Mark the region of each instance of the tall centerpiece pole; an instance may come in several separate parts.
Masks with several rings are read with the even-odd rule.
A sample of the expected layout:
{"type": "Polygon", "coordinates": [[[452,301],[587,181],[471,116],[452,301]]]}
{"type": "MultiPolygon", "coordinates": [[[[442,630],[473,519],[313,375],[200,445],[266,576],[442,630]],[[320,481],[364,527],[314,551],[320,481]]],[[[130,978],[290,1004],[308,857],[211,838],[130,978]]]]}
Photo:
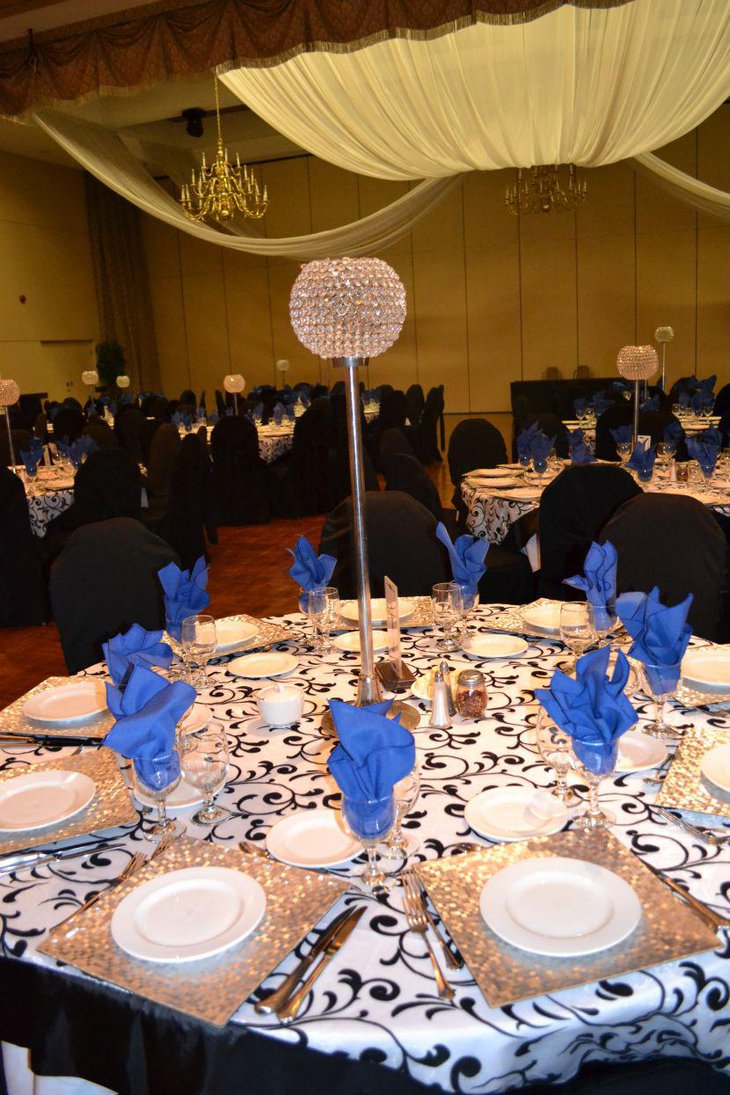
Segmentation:
{"type": "Polygon", "coordinates": [[[15,472],[16,459],[13,442],[9,411],[9,407],[17,403],[20,396],[20,390],[16,382],[10,379],[0,379],[0,402],[6,421],[10,461],[11,468],[15,472]]]}
{"type": "Polygon", "coordinates": [[[662,348],[661,381],[662,392],[667,393],[666,380],[666,344],[674,339],[674,332],[672,326],[658,326],[655,331],[655,340],[661,344],[662,348]]]}
{"type": "Polygon", "coordinates": [[[656,373],[658,368],[658,356],[656,350],[653,346],[629,346],[622,347],[617,356],[617,368],[620,375],[626,379],[634,381],[634,409],[633,446],[637,443],[639,425],[640,381],[646,381],[656,373]]]}
{"type": "Polygon", "coordinates": [[[238,417],[238,398],[240,393],[242,393],[245,387],[245,378],[240,374],[229,374],[224,377],[223,381],[223,385],[226,392],[233,395],[234,407],[234,415],[238,417]]]}

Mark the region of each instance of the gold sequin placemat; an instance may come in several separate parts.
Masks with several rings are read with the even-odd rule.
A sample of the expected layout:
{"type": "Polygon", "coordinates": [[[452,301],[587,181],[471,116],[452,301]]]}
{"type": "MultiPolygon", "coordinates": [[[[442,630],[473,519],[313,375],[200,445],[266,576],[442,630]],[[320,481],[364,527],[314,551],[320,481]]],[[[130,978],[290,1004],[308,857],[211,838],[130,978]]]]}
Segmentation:
{"type": "Polygon", "coordinates": [[[0,732],[19,735],[30,734],[46,737],[61,736],[74,736],[102,738],[107,734],[113,725],[114,719],[108,709],[95,717],[61,725],[41,723],[28,718],[23,714],[23,709],[29,698],[55,687],[86,679],[82,677],[72,677],[52,676],[42,682],[0,712],[0,732]]]}
{"type": "Polygon", "coordinates": [[[715,746],[730,744],[730,731],[711,727],[693,727],[685,732],[679,744],[674,758],[663,781],[655,803],[660,806],[730,818],[730,804],[713,795],[702,777],[701,764],[706,753],[715,746]]]}
{"type": "Polygon", "coordinates": [[[433,902],[489,1005],[495,1007],[638,970],[716,947],[718,938],[697,916],[617,840],[609,834],[568,832],[530,841],[505,844],[475,854],[419,864],[417,870],[433,902]],[[543,956],[513,948],[487,927],[480,911],[480,896],[485,883],[500,870],[526,858],[562,856],[597,863],[622,877],[634,889],[642,904],[642,919],[632,935],[618,944],[601,952],[578,957],[556,958],[543,956]]]}
{"type": "Polygon", "coordinates": [[[217,652],[213,655],[214,659],[226,657],[230,655],[237,655],[243,652],[253,652],[276,643],[292,641],[298,638],[297,634],[289,628],[265,619],[258,618],[243,614],[237,614],[222,618],[216,622],[226,621],[248,624],[256,628],[257,634],[249,640],[236,645],[224,651],[217,652]]]}
{"type": "Polygon", "coordinates": [[[92,801],[86,809],[59,825],[50,825],[32,832],[25,831],[14,834],[0,834],[0,855],[6,855],[17,850],[39,846],[71,837],[100,831],[118,826],[138,822],[138,814],[131,800],[127,786],[120,771],[116,754],[111,749],[94,747],[93,751],[51,761],[35,763],[31,768],[0,773],[0,787],[5,782],[22,776],[55,770],[82,772],[96,783],[96,792],[92,801]]]}
{"type": "Polygon", "coordinates": [[[165,852],[124,883],[106,893],[73,923],[80,928],[69,938],[63,938],[68,927],[61,923],[38,948],[41,952],[151,1000],[216,1025],[223,1024],[350,886],[347,882],[333,876],[303,870],[251,856],[240,851],[185,838],[174,842],[165,852]],[[181,964],[144,962],[128,955],[115,944],[111,935],[111,918],[119,903],[139,885],[169,871],[202,866],[228,867],[253,876],[266,891],[266,910],[260,926],[243,942],[210,959],[181,964]]]}

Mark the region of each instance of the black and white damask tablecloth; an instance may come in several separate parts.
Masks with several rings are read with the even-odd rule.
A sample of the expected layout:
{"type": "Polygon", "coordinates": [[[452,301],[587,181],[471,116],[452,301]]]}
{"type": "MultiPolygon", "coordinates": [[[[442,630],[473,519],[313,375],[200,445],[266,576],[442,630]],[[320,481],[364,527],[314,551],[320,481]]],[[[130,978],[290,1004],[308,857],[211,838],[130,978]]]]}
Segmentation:
{"type": "Polygon", "coordinates": [[[45,537],[47,526],[52,520],[71,506],[74,498],[73,488],[65,489],[43,489],[37,490],[26,488],[32,533],[39,538],[45,537]]]}
{"type": "MultiPolygon", "coordinates": [[[[252,1002],[244,1002],[232,1021],[283,1042],[358,1061],[371,1060],[447,1091],[493,1094],[533,1083],[566,1080],[588,1062],[622,1062],[664,1055],[692,1057],[730,1071],[726,1040],[730,1019],[730,940],[721,931],[715,951],[501,1008],[488,1007],[467,969],[448,974],[457,994],[450,1004],[439,999],[422,938],[407,929],[398,886],[382,901],[352,890],[331,910],[334,917],[346,902],[363,901],[367,910],[349,941],[317,982],[295,1024],[287,1029],[255,1013],[252,1002]]],[[[315,655],[307,644],[299,615],[287,619],[302,636],[286,646],[299,661],[288,679],[306,692],[304,717],[296,729],[272,730],[260,722],[254,697],[265,682],[249,682],[231,675],[224,662],[211,669],[211,687],[199,700],[211,718],[226,726],[232,745],[228,784],[219,799],[233,814],[208,833],[180,815],[190,834],[233,846],[242,838],[261,842],[272,825],[291,812],[335,804],[336,788],[325,766],[332,745],[321,738],[317,728],[329,697],[354,700],[358,661],[354,654],[315,655]]],[[[489,689],[488,717],[476,722],[455,721],[451,730],[431,729],[425,710],[415,736],[422,781],[421,795],[404,825],[419,842],[418,857],[441,857],[462,840],[479,840],[463,819],[466,801],[491,787],[549,786],[553,777],[535,749],[536,687],[546,684],[564,654],[558,641],[533,641],[523,658],[473,663],[486,673],[489,689]]],[[[55,963],[35,951],[48,929],[68,916],[96,886],[115,877],[134,849],[141,848],[143,821],[119,837],[120,849],[0,877],[0,932],[4,958],[50,967],[55,963]]],[[[602,784],[603,799],[617,817],[612,833],[642,859],[669,872],[715,909],[730,914],[730,847],[709,847],[652,814],[655,790],[640,774],[623,774],[602,784]]],[[[415,671],[427,670],[438,659],[431,631],[413,631],[404,636],[404,656],[415,671]]],[[[729,716],[674,707],[669,717],[673,726],[730,726],[729,716]]],[[[49,753],[31,750],[3,757],[2,767],[18,769],[49,753]]],[[[297,960],[294,954],[267,980],[266,990],[276,986],[297,960]]],[[[481,606],[473,626],[486,631],[493,607],[481,606]]],[[[96,984],[70,968],[61,975],[77,984],[96,984]]],[[[454,670],[468,662],[461,654],[449,658],[454,670]]],[[[639,695],[634,699],[643,720],[647,706],[639,695]]]]}

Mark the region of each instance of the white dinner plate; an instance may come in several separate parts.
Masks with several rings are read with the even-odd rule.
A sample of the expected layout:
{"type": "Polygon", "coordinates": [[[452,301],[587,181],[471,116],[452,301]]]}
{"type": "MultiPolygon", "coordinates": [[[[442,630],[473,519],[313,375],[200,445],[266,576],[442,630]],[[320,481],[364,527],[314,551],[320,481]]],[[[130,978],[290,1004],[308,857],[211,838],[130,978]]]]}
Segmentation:
{"type": "Polygon", "coordinates": [[[723,791],[730,792],[730,745],[718,745],[708,751],[701,761],[701,773],[709,783],[723,791]]]}
{"type": "Polygon", "coordinates": [[[491,840],[509,842],[547,835],[560,831],[569,819],[566,805],[544,790],[531,787],[499,787],[482,792],[467,802],[464,816],[471,829],[491,840]]]}
{"type": "Polygon", "coordinates": [[[538,604],[531,604],[523,607],[520,612],[523,622],[536,632],[546,635],[558,635],[560,630],[560,614],[562,602],[555,601],[538,604]]]}
{"type": "Polygon", "coordinates": [[[120,902],[111,920],[111,936],[120,948],[134,957],[153,962],[183,963],[211,957],[239,943],[257,927],[265,913],[266,899],[264,890],[255,879],[239,871],[222,867],[191,867],[170,872],[141,885],[120,902]]]}
{"type": "MultiPolygon", "coordinates": [[[[175,809],[182,809],[197,806],[203,803],[204,797],[199,789],[181,779],[175,789],[166,796],[165,801],[166,812],[174,814],[175,809]]],[[[158,803],[143,792],[141,788],[134,786],[134,797],[143,807],[157,807],[158,803]]]]}
{"type": "Polygon", "coordinates": [[[470,476],[466,477],[477,483],[481,483],[482,487],[502,491],[520,487],[519,481],[513,478],[483,478],[480,476],[470,476]]]}
{"type": "MultiPolygon", "coordinates": [[[[473,477],[497,479],[501,479],[505,477],[505,468],[511,466],[507,465],[493,468],[475,469],[465,474],[469,477],[473,477]]],[[[521,466],[517,465],[515,467],[519,468],[521,466]]]]}
{"type": "Polygon", "coordinates": [[[284,818],[272,827],[266,838],[266,847],[270,854],[282,862],[304,868],[326,868],[345,864],[362,851],[362,845],[343,829],[340,812],[325,808],[304,810],[284,818]]]}
{"type": "MultiPolygon", "coordinates": [[[[371,598],[372,625],[381,627],[386,625],[386,598],[371,598]]],[[[340,603],[340,614],[343,619],[356,625],[359,621],[359,606],[357,600],[345,600],[340,603]]],[[[399,621],[401,625],[415,612],[415,606],[409,598],[398,598],[399,621]]]]}
{"type": "MultiPolygon", "coordinates": [[[[411,685],[411,694],[418,699],[425,703],[430,704],[432,701],[433,685],[433,674],[435,670],[432,669],[416,677],[411,685]]],[[[454,666],[450,672],[451,679],[452,693],[455,695],[457,687],[457,680],[459,672],[469,667],[465,666],[454,666]]]]}
{"type": "Polygon", "coordinates": [[[730,692],[730,649],[724,648],[702,648],[695,650],[688,650],[682,662],[682,679],[690,685],[699,685],[704,690],[725,693],[730,692]]]}
{"type": "Polygon", "coordinates": [[[242,656],[231,661],[225,668],[234,675],[251,679],[261,679],[289,674],[297,667],[298,663],[296,658],[289,654],[278,652],[262,652],[242,656]]]}
{"type": "Polygon", "coordinates": [[[259,634],[256,626],[250,623],[232,618],[223,618],[216,621],[216,634],[217,642],[216,653],[225,653],[238,647],[250,643],[259,634]]]}
{"type": "Polygon", "coordinates": [[[594,953],[618,944],[635,930],[641,918],[641,904],[634,890],[619,876],[595,863],[563,857],[524,859],[497,872],[484,886],[480,900],[481,913],[489,928],[509,944],[528,952],[559,957],[569,957],[594,953]]]}
{"type": "MultiPolygon", "coordinates": [[[[338,635],[333,641],[334,646],[342,651],[355,652],[360,652],[360,635],[359,631],[350,631],[338,635]]],[[[374,652],[380,652],[388,649],[388,639],[387,632],[375,629],[372,633],[374,652]]]]}
{"type": "Polygon", "coordinates": [[[67,770],[50,770],[52,771],[33,772],[14,777],[0,784],[0,832],[33,831],[63,822],[86,808],[95,796],[96,783],[83,773],[67,770]]]}
{"type": "Polygon", "coordinates": [[[628,731],[620,736],[616,771],[624,773],[644,771],[654,768],[663,763],[667,755],[667,749],[661,740],[651,738],[644,734],[634,731],[628,731]]]}
{"type": "Polygon", "coordinates": [[[73,681],[67,684],[52,687],[29,698],[23,708],[23,715],[38,722],[64,724],[85,720],[99,714],[107,709],[105,683],[100,679],[87,678],[73,681]]]}
{"type": "Polygon", "coordinates": [[[528,643],[520,637],[507,634],[495,633],[476,633],[467,636],[464,640],[463,647],[463,652],[471,658],[478,659],[512,658],[522,656],[528,649],[528,643]]]}
{"type": "Polygon", "coordinates": [[[499,490],[499,497],[504,499],[526,501],[536,501],[539,497],[541,492],[540,488],[524,486],[510,489],[499,490]]]}

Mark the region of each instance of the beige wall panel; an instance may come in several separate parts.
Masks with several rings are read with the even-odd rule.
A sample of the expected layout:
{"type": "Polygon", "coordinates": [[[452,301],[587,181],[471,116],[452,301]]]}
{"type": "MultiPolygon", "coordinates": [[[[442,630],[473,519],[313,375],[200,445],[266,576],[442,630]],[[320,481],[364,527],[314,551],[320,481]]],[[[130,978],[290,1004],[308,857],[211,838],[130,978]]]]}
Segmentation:
{"type": "Polygon", "coordinates": [[[183,281],[183,295],[187,331],[190,386],[197,391],[204,388],[210,393],[216,387],[220,388],[223,376],[230,372],[228,329],[226,319],[223,276],[221,272],[216,275],[204,274],[186,276],[183,281]]]}
{"type": "Polygon", "coordinates": [[[413,253],[439,251],[464,250],[464,218],[462,188],[458,187],[430,213],[428,217],[417,224],[412,234],[413,253]]]}
{"type": "Polygon", "coordinates": [[[185,276],[192,276],[210,274],[214,276],[219,275],[222,269],[222,256],[223,248],[200,240],[184,232],[178,233],[180,257],[180,265],[185,276]]]}
{"type": "MultiPolygon", "coordinates": [[[[679,232],[694,231],[696,215],[690,206],[678,200],[652,182],[650,178],[641,174],[636,174],[636,226],[637,236],[646,232],[674,231],[679,232]]],[[[656,150],[656,155],[685,172],[694,175],[696,171],[696,134],[694,130],[661,149],[656,150]]]]}
{"type": "Polygon", "coordinates": [[[157,277],[169,277],[173,270],[179,270],[179,241],[181,234],[171,227],[160,220],[140,213],[142,236],[147,260],[148,274],[151,279],[157,277]]]}
{"type": "Polygon", "coordinates": [[[186,387],[190,385],[186,317],[183,309],[182,288],[179,276],[175,275],[165,278],[159,277],[151,280],[150,288],[162,387],[163,391],[171,397],[175,397],[186,387]]]}
{"type": "Polygon", "coordinates": [[[289,314],[289,299],[292,285],[300,271],[300,263],[282,260],[270,261],[269,272],[271,292],[271,321],[273,332],[272,356],[269,365],[269,383],[281,384],[281,375],[275,371],[275,362],[280,359],[287,359],[291,363],[285,381],[293,385],[299,381],[318,382],[320,374],[320,359],[308,351],[297,339],[292,329],[289,314]]]}
{"type": "Polygon", "coordinates": [[[272,162],[264,165],[262,173],[263,179],[268,188],[270,204],[264,220],[264,226],[267,237],[272,238],[303,235],[311,232],[312,228],[309,195],[308,157],[301,157],[295,159],[272,162]]]}
{"type": "Polygon", "coordinates": [[[515,173],[511,171],[496,171],[492,172],[473,172],[465,175],[462,187],[464,208],[465,248],[483,248],[494,251],[500,248],[516,247],[518,236],[518,218],[507,209],[504,199],[506,186],[514,180],[515,173]]]}
{"type": "MultiPolygon", "coordinates": [[[[575,259],[575,244],[573,239],[550,238],[551,228],[545,227],[543,238],[525,241],[523,232],[521,251],[522,310],[523,320],[523,379],[541,379],[547,366],[556,365],[561,371],[563,378],[570,378],[577,364],[576,268],[575,259]]],[[[556,221],[568,221],[574,218],[557,216],[556,221]]]]}
{"type": "Polygon", "coordinates": [[[472,412],[505,410],[510,407],[510,382],[521,377],[521,360],[519,270],[516,252],[510,249],[495,252],[490,249],[468,249],[466,253],[466,275],[470,408],[472,412]]]}
{"type": "Polygon", "coordinates": [[[247,391],[258,384],[271,382],[273,353],[269,307],[269,275],[266,261],[247,264],[238,261],[242,256],[231,253],[226,255],[225,266],[226,290],[230,336],[231,371],[241,373],[246,380],[247,391]],[[229,254],[235,259],[229,263],[229,254]]]}
{"type": "Polygon", "coordinates": [[[593,376],[616,376],[616,354],[623,345],[634,343],[636,318],[635,311],[635,268],[633,235],[604,236],[598,240],[594,237],[582,237],[579,228],[577,277],[578,299],[578,363],[586,365],[592,370],[593,376]]]}
{"type": "MultiPolygon", "coordinates": [[[[726,383],[730,383],[730,361],[728,353],[728,344],[730,340],[730,227],[724,227],[700,233],[698,276],[697,348],[697,372],[700,377],[714,373],[718,375],[717,391],[726,383]]],[[[674,343],[669,349],[673,359],[674,343]]]]}
{"type": "Polygon", "coordinates": [[[375,387],[386,382],[405,391],[412,384],[418,382],[415,304],[412,263],[409,255],[389,256],[393,267],[403,283],[406,293],[406,319],[399,338],[395,344],[382,355],[372,359],[369,368],[363,377],[368,387],[375,387]]]}
{"type": "Polygon", "coordinates": [[[81,381],[81,373],[88,367],[93,357],[94,340],[64,343],[16,342],[0,342],[0,374],[14,378],[24,392],[46,391],[51,399],[61,400],[71,395],[84,401],[87,391],[81,381]]]}
{"type": "MultiPolygon", "coordinates": [[[[697,158],[699,179],[712,186],[730,193],[730,106],[725,105],[702,124],[697,130],[698,152],[697,158]]],[[[703,214],[699,214],[700,229],[712,230],[722,227],[724,222],[718,218],[703,214]]]]}
{"type": "Polygon", "coordinates": [[[414,255],[414,294],[416,310],[416,332],[418,355],[418,379],[426,393],[432,385],[444,384],[446,409],[450,411],[463,411],[469,409],[469,393],[468,386],[465,275],[463,250],[454,250],[445,252],[424,252],[414,255]]]}
{"type": "Polygon", "coordinates": [[[340,227],[359,219],[357,176],[314,157],[307,158],[311,214],[312,232],[317,232],[340,227]]]}
{"type": "MultiPolygon", "coordinates": [[[[410,190],[409,183],[377,179],[364,176],[357,176],[359,216],[364,217],[392,203],[410,190]]],[[[406,235],[386,249],[378,253],[377,257],[381,258],[393,265],[398,256],[410,255],[412,244],[412,235],[406,235]]]]}
{"type": "Polygon", "coordinates": [[[635,210],[635,172],[627,161],[583,172],[588,188],[586,201],[576,209],[576,221],[578,238],[582,240],[596,240],[596,247],[600,247],[599,240],[618,235],[633,237],[635,210]]]}
{"type": "Polygon", "coordinates": [[[576,237],[576,214],[571,211],[553,211],[548,214],[527,214],[519,217],[519,238],[521,247],[540,248],[547,250],[553,243],[559,243],[570,240],[574,241],[576,237]]]}
{"type": "Polygon", "coordinates": [[[656,326],[670,324],[676,334],[671,346],[671,378],[693,372],[695,365],[695,294],[696,290],[695,249],[695,236],[693,232],[671,232],[643,233],[637,236],[637,344],[653,343],[656,326]]]}
{"type": "Polygon", "coordinates": [[[59,227],[59,213],[62,209],[63,228],[68,231],[88,233],[83,174],[79,171],[8,153],[0,153],[0,220],[55,229],[59,227]]]}

